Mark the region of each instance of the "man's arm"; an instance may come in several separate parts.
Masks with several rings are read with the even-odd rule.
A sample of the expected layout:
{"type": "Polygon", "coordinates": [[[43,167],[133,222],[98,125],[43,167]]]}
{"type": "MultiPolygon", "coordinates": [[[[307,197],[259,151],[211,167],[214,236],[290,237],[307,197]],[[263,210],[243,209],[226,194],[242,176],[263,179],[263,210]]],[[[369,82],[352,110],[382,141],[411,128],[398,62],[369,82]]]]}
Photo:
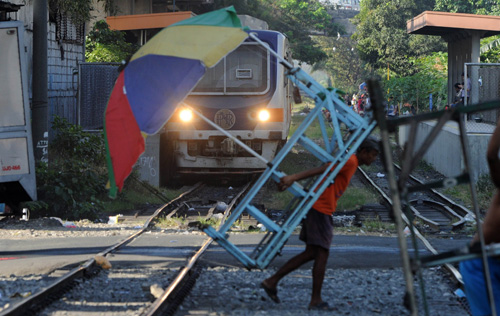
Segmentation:
{"type": "MultiPolygon", "coordinates": [[[[485,241],[485,244],[496,243],[500,243],[500,233],[499,229],[500,225],[500,194],[498,189],[491,202],[487,213],[484,220],[482,228],[483,228],[483,233],[485,241]]],[[[477,233],[473,241],[479,241],[479,236],[478,238],[477,233]]]]}
{"type": "Polygon", "coordinates": [[[294,174],[282,177],[280,180],[280,183],[278,183],[278,187],[280,191],[284,191],[285,190],[293,184],[293,182],[308,178],[322,173],[325,171],[329,164],[324,164],[322,166],[310,169],[294,174]]]}

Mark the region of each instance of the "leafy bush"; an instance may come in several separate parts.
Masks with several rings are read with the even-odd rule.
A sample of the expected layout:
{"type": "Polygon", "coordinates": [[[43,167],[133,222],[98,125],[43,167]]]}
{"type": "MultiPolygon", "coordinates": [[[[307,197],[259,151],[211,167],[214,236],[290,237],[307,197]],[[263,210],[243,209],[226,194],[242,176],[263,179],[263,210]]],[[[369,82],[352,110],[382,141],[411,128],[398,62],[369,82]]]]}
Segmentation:
{"type": "Polygon", "coordinates": [[[481,174],[476,184],[477,188],[477,197],[479,204],[479,208],[487,210],[495,192],[496,192],[496,188],[489,174],[481,174]]]}
{"type": "Polygon", "coordinates": [[[432,55],[416,58],[412,58],[411,62],[418,71],[414,75],[403,77],[393,77],[388,80],[383,80],[384,88],[388,95],[393,96],[395,101],[402,105],[408,103],[417,107],[419,112],[429,111],[429,95],[432,94],[433,98],[433,108],[437,108],[441,109],[446,105],[447,99],[447,53],[433,53],[432,55]]]}
{"type": "Polygon", "coordinates": [[[86,48],[85,57],[87,62],[120,62],[123,60],[127,60],[137,51],[138,47],[137,45],[129,43],[125,41],[125,33],[120,31],[113,31],[109,29],[109,25],[103,20],[96,22],[86,38],[86,48]]]}
{"type": "Polygon", "coordinates": [[[99,211],[103,209],[103,202],[99,199],[105,194],[106,170],[104,162],[105,156],[103,133],[95,134],[84,132],[80,126],[72,125],[65,118],[55,117],[52,126],[56,135],[54,139],[49,142],[49,164],[41,162],[36,168],[39,200],[29,205],[33,213],[43,216],[55,216],[72,220],[85,218],[90,219],[97,219],[99,211]]]}

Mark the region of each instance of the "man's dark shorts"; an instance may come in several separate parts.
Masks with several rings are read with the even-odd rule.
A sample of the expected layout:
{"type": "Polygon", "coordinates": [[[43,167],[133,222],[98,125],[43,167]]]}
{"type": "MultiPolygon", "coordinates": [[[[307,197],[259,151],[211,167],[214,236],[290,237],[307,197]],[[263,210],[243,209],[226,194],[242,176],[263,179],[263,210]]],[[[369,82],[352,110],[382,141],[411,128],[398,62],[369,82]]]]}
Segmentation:
{"type": "Polygon", "coordinates": [[[308,213],[306,217],[302,222],[302,229],[299,236],[300,240],[304,241],[308,245],[316,245],[329,250],[333,237],[333,221],[332,216],[321,213],[314,209],[311,209],[308,213]]]}

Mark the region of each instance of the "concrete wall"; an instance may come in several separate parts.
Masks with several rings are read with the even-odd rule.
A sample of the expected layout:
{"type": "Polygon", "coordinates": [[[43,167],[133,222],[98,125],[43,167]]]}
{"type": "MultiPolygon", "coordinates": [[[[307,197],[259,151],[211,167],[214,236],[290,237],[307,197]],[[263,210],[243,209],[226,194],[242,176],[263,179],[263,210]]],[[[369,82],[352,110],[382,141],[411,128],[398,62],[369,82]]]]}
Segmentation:
{"type": "MultiPolygon", "coordinates": [[[[448,122],[438,135],[429,148],[424,156],[424,160],[431,165],[439,172],[448,177],[460,175],[465,170],[465,166],[458,129],[458,124],[452,122],[448,122]]],[[[489,173],[489,170],[486,159],[486,151],[488,142],[491,136],[490,134],[467,134],[471,169],[471,178],[476,182],[480,175],[489,173]]],[[[427,138],[435,124],[434,122],[421,122],[418,127],[415,147],[419,148],[427,138]]],[[[400,144],[404,144],[408,138],[409,134],[409,125],[399,126],[399,140],[400,144]]]]}
{"type": "Polygon", "coordinates": [[[48,60],[48,83],[49,113],[49,117],[56,115],[67,118],[71,122],[77,124],[77,99],[78,79],[77,72],[79,63],[85,61],[84,52],[84,46],[82,45],[59,42],[56,39],[56,28],[55,24],[49,23],[48,60]]]}
{"type": "Polygon", "coordinates": [[[159,174],[160,170],[159,159],[160,137],[159,133],[154,135],[151,135],[146,138],[146,144],[145,151],[139,158],[136,164],[136,168],[138,169],[139,175],[140,180],[144,181],[154,186],[159,187],[160,185],[160,176],[159,174]]]}

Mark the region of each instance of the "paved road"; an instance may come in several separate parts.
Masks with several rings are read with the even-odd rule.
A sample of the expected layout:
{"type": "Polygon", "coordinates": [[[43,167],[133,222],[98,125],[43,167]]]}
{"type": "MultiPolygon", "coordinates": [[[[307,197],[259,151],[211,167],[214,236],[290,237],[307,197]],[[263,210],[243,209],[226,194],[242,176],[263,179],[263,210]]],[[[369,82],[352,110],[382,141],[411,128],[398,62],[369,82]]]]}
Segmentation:
{"type": "MultiPolygon", "coordinates": [[[[72,265],[92,258],[96,253],[105,249],[124,238],[123,236],[114,236],[110,237],[88,237],[21,240],[2,240],[0,246],[0,275],[23,275],[35,273],[45,273],[65,265],[72,265]]],[[[161,264],[167,260],[172,267],[185,265],[186,258],[200,247],[206,239],[206,235],[184,234],[166,234],[156,235],[145,234],[114,254],[112,260],[116,264],[124,265],[140,263],[148,265],[161,264]]],[[[397,238],[391,237],[356,236],[336,235],[332,244],[329,263],[329,268],[390,268],[400,266],[400,256],[397,238]]],[[[204,261],[210,265],[234,266],[241,267],[240,263],[214,242],[208,252],[204,257],[204,261]]],[[[304,244],[298,239],[298,235],[292,235],[282,252],[282,255],[275,258],[270,267],[282,265],[287,260],[304,249],[304,244]]],[[[251,252],[262,238],[261,234],[231,234],[231,241],[244,251],[251,252]]],[[[432,238],[431,243],[440,252],[458,248],[466,244],[468,239],[448,239],[432,238]]],[[[420,243],[419,249],[424,255],[429,254],[420,243]]],[[[409,249],[413,252],[413,247],[409,245],[409,249]]]]}

